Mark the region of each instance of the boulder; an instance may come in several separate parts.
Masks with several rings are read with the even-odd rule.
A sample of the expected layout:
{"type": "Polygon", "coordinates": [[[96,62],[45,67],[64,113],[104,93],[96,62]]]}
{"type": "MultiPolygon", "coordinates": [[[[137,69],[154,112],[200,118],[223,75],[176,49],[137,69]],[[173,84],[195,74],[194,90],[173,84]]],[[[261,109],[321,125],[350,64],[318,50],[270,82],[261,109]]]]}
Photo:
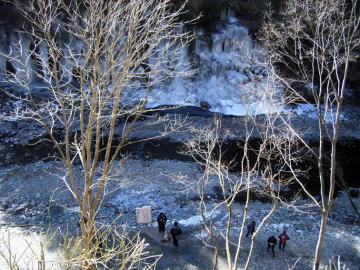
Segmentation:
{"type": "Polygon", "coordinates": [[[206,101],[200,101],[200,106],[202,109],[209,110],[211,107],[211,105],[206,101]]]}

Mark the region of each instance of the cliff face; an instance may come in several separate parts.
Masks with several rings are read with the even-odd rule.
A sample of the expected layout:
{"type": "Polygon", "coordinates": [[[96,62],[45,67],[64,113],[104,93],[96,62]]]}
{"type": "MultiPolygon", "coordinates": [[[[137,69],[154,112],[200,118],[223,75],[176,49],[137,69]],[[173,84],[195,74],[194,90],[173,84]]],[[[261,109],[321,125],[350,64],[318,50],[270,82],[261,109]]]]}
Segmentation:
{"type": "MultiPolygon", "coordinates": [[[[232,10],[237,17],[245,21],[249,21],[253,22],[254,26],[258,26],[262,19],[262,13],[266,10],[269,0],[251,0],[253,1],[245,0],[189,0],[186,5],[186,12],[182,15],[184,19],[193,19],[201,15],[199,19],[193,24],[210,29],[214,27],[222,18],[221,12],[228,8],[232,10]]],[[[14,26],[19,26],[23,24],[24,20],[21,15],[11,3],[2,1],[0,4],[0,23],[5,23],[14,26]]],[[[285,0],[271,0],[271,5],[275,11],[278,11],[285,0]]],[[[183,0],[174,0],[173,5],[177,8],[181,7],[185,1],[183,0]]]]}
{"type": "MultiPolygon", "coordinates": [[[[242,115],[249,104],[254,107],[260,107],[259,113],[264,112],[266,105],[262,104],[259,106],[257,92],[252,90],[257,88],[258,79],[263,82],[266,76],[263,68],[253,64],[241,54],[242,50],[253,51],[256,55],[258,44],[253,41],[262,22],[262,16],[269,1],[263,0],[190,0],[186,5],[186,11],[180,19],[186,20],[193,19],[201,14],[200,18],[193,24],[189,25],[186,30],[190,30],[196,34],[196,39],[191,43],[183,54],[181,62],[175,69],[182,65],[191,63],[199,72],[191,79],[177,78],[162,84],[158,84],[153,90],[149,100],[149,106],[154,107],[164,105],[185,105],[201,107],[216,112],[233,115],[242,115]],[[241,43],[245,48],[239,49],[235,43],[241,43]]],[[[28,53],[35,48],[33,40],[24,34],[20,34],[16,30],[27,25],[22,17],[12,4],[0,2],[0,51],[4,54],[21,54],[21,61],[26,63],[22,69],[17,61],[12,61],[0,55],[0,72],[2,76],[16,73],[28,76],[32,84],[40,82],[38,74],[42,74],[49,64],[47,47],[43,46],[36,47],[37,59],[28,53]],[[22,50],[17,49],[20,43],[22,50]]],[[[353,63],[350,71],[349,86],[356,89],[360,84],[360,76],[358,71],[359,61],[353,63]]],[[[71,81],[73,76],[71,63],[67,67],[68,71],[64,78],[71,81]]],[[[271,3],[275,11],[279,10],[283,1],[272,0],[271,3]]],[[[63,34],[60,42],[67,43],[71,42],[71,38],[63,34]]],[[[73,44],[74,50],[80,52],[79,44],[73,44]]],[[[184,1],[174,1],[175,6],[180,6],[184,1]]]]}
{"type": "MultiPolygon", "coordinates": [[[[269,2],[275,11],[279,11],[282,4],[285,0],[255,0],[251,1],[245,0],[190,0],[186,6],[187,11],[184,15],[187,19],[191,19],[195,18],[201,14],[201,16],[198,21],[197,24],[207,29],[211,30],[220,19],[221,21],[221,10],[227,9],[231,9],[238,18],[241,19],[242,23],[249,28],[251,32],[255,32],[261,23],[262,22],[263,14],[266,9],[269,2]]],[[[180,6],[183,1],[176,1],[175,6],[180,6]]]]}
{"type": "Polygon", "coordinates": [[[4,22],[8,23],[12,23],[11,22],[15,23],[16,21],[13,20],[15,16],[19,15],[14,6],[10,4],[3,1],[1,1],[0,4],[0,20],[3,24],[4,22]]]}

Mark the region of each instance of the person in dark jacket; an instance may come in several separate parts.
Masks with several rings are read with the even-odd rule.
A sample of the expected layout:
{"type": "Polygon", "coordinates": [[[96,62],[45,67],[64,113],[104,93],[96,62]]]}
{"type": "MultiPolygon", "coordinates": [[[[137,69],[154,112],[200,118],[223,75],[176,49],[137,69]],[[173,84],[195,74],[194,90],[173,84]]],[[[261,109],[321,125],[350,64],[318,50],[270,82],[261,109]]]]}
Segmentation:
{"type": "Polygon", "coordinates": [[[249,234],[252,236],[255,231],[256,222],[254,221],[252,221],[249,225],[248,223],[246,236],[248,239],[249,234]]]}
{"type": "Polygon", "coordinates": [[[279,249],[284,251],[285,245],[286,245],[286,241],[290,239],[286,232],[288,231],[284,230],[282,234],[280,234],[278,238],[279,238],[279,249]]]}
{"type": "Polygon", "coordinates": [[[157,219],[159,231],[159,233],[164,232],[165,232],[166,222],[167,222],[167,218],[165,214],[161,212],[158,216],[157,219]]]}
{"type": "Polygon", "coordinates": [[[177,247],[178,245],[178,241],[177,236],[182,234],[182,231],[179,227],[178,223],[175,220],[174,225],[174,226],[175,227],[171,228],[170,233],[172,237],[174,246],[177,247]]]}
{"type": "Polygon", "coordinates": [[[277,238],[276,240],[275,236],[270,236],[267,241],[268,245],[267,250],[268,252],[270,248],[271,248],[273,256],[273,258],[275,257],[275,253],[274,248],[277,242],[277,238]]]}

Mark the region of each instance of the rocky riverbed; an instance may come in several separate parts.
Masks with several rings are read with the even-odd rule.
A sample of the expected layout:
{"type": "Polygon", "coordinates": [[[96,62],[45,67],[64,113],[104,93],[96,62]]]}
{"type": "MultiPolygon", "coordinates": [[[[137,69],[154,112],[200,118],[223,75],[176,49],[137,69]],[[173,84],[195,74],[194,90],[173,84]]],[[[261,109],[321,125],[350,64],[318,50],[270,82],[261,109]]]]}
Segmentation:
{"type": "MultiPolygon", "coordinates": [[[[201,221],[198,210],[198,195],[192,188],[203,174],[202,167],[180,153],[184,142],[192,138],[188,130],[193,127],[202,128],[212,123],[213,114],[196,108],[181,108],[171,112],[167,112],[182,118],[187,114],[186,124],[177,131],[160,140],[133,145],[123,151],[123,159],[119,161],[106,190],[107,194],[97,218],[98,225],[107,225],[122,215],[116,222],[117,227],[125,226],[132,232],[140,231],[150,244],[150,249],[153,254],[164,254],[158,265],[158,269],[210,269],[213,253],[211,249],[205,247],[202,241],[207,237],[202,230],[201,221]],[[135,208],[145,205],[152,205],[154,222],[159,212],[165,212],[171,222],[177,220],[183,228],[184,236],[180,243],[180,247],[176,249],[169,243],[160,243],[161,236],[156,230],[156,224],[144,225],[136,225],[135,208]]],[[[0,146],[0,251],[6,254],[11,246],[19,260],[26,258],[28,262],[38,259],[40,248],[39,242],[47,236],[46,232],[59,228],[64,232],[76,234],[79,217],[78,208],[63,180],[66,174],[62,163],[54,160],[53,156],[56,152],[51,144],[43,140],[46,136],[43,130],[35,121],[12,119],[10,112],[14,103],[7,103],[1,105],[0,146]],[[28,242],[35,252],[25,252],[22,257],[23,249],[29,250],[28,242]]],[[[299,211],[280,203],[276,211],[260,232],[256,240],[253,261],[251,269],[285,269],[297,262],[295,269],[310,269],[320,223],[318,208],[309,207],[299,211]],[[278,252],[274,260],[266,251],[266,240],[272,234],[277,236],[286,227],[291,239],[284,253],[278,252]]],[[[351,269],[356,269],[360,262],[360,230],[359,221],[343,192],[340,192],[330,216],[324,251],[324,262],[339,255],[341,260],[351,269]]],[[[358,187],[356,162],[359,158],[359,139],[360,111],[358,107],[350,104],[345,109],[341,122],[341,135],[339,156],[344,160],[345,179],[351,179],[353,186],[358,187]]],[[[291,108],[296,116],[293,120],[295,126],[305,132],[305,137],[309,140],[316,139],[316,119],[309,108],[300,105],[291,108]]],[[[229,147],[243,136],[244,124],[241,117],[223,117],[223,131],[229,131],[229,147]]],[[[271,206],[269,202],[253,200],[248,219],[259,221],[267,212],[271,206]]],[[[157,126],[150,129],[143,129],[133,134],[132,139],[148,137],[160,134],[162,127],[157,126]]],[[[210,207],[218,202],[216,178],[207,190],[207,203],[210,207]]],[[[52,244],[46,250],[49,260],[54,263],[64,254],[52,244]]],[[[235,220],[233,234],[238,233],[243,205],[238,201],[234,210],[239,220],[235,220]]],[[[222,208],[216,217],[217,225],[221,226],[226,221],[226,211],[222,208]]],[[[351,194],[356,205],[360,208],[359,189],[352,188],[351,194]]],[[[240,265],[244,264],[250,241],[245,239],[240,265]]],[[[81,166],[75,165],[75,172],[79,186],[81,187],[81,166]]],[[[0,269],[4,269],[4,258],[0,255],[0,269]]],[[[147,124],[151,119],[143,118],[140,124],[147,124]]],[[[220,266],[224,268],[225,260],[223,256],[220,261],[220,266]]],[[[61,136],[62,132],[58,127],[56,135],[61,136]]],[[[307,200],[303,198],[300,204],[307,204],[307,200]]],[[[58,264],[54,269],[61,268],[58,264]]]]}
{"type": "MultiPolygon", "coordinates": [[[[189,187],[191,183],[195,184],[202,174],[202,168],[195,163],[171,160],[143,159],[129,159],[117,168],[107,189],[107,195],[97,219],[98,224],[109,224],[121,213],[122,217],[116,222],[117,226],[125,226],[132,231],[141,231],[150,244],[150,249],[154,254],[163,253],[158,269],[207,269],[207,261],[211,259],[212,250],[204,247],[202,241],[206,235],[202,232],[198,206],[197,194],[189,187]],[[159,212],[165,212],[171,222],[177,220],[185,233],[179,249],[175,250],[172,245],[159,243],[162,236],[156,231],[156,223],[145,225],[136,225],[135,208],[145,205],[152,205],[154,222],[159,212]],[[174,177],[183,180],[174,182],[174,177]]],[[[59,227],[64,232],[76,233],[79,216],[78,209],[61,178],[64,176],[63,165],[59,162],[37,162],[25,165],[11,166],[0,169],[0,222],[3,247],[6,240],[19,241],[20,235],[33,239],[47,230],[50,223],[53,229],[59,227]],[[11,232],[8,239],[6,232],[11,232]]],[[[315,208],[305,208],[302,213],[284,204],[280,204],[277,210],[263,228],[256,240],[253,269],[265,269],[260,265],[267,265],[266,269],[285,269],[299,259],[296,269],[309,269],[316,241],[317,232],[320,226],[319,211],[315,208]],[[291,239],[284,253],[279,252],[274,260],[266,252],[266,239],[273,234],[277,236],[286,227],[291,239]]],[[[329,225],[324,251],[324,261],[340,255],[343,262],[351,269],[355,269],[360,263],[360,230],[359,221],[349,204],[346,196],[341,193],[330,216],[329,225]]],[[[248,219],[259,221],[267,213],[271,204],[253,200],[248,219]]],[[[209,207],[218,202],[213,190],[216,178],[208,190],[207,203],[209,207]]],[[[234,225],[234,235],[239,229],[239,221],[242,214],[242,203],[237,203],[234,210],[239,218],[234,225]]],[[[226,209],[221,209],[216,216],[217,224],[220,225],[226,221],[226,209]]],[[[353,189],[354,201],[360,208],[359,190],[353,189]]],[[[249,240],[245,239],[243,251],[245,256],[249,247],[249,240]]],[[[60,255],[51,247],[49,256],[60,255]]],[[[80,175],[80,167],[75,171],[80,175]]],[[[305,200],[299,203],[307,204],[305,200]]]]}

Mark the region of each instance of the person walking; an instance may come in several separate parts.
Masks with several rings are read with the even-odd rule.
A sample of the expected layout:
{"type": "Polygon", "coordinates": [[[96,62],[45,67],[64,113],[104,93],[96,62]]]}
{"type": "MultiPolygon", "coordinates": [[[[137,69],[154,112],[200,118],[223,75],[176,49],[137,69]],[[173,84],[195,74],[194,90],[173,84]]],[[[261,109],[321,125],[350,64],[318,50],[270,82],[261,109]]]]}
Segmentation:
{"type": "Polygon", "coordinates": [[[182,230],[179,227],[178,222],[175,221],[174,223],[174,227],[172,229],[171,227],[170,233],[172,237],[174,246],[177,247],[178,245],[178,241],[177,236],[182,234],[182,230]]]}
{"type": "Polygon", "coordinates": [[[249,225],[248,223],[246,236],[248,239],[249,234],[250,235],[252,236],[255,231],[256,222],[254,221],[252,221],[249,225]]]}
{"type": "Polygon", "coordinates": [[[279,235],[279,250],[285,251],[284,250],[284,249],[286,245],[287,240],[291,240],[290,239],[286,232],[287,232],[287,230],[283,230],[283,233],[279,235]]]}
{"type": "Polygon", "coordinates": [[[171,237],[172,238],[170,234],[167,230],[165,230],[164,237],[164,238],[159,241],[163,243],[170,241],[171,237]]]}
{"type": "Polygon", "coordinates": [[[159,232],[159,233],[164,232],[165,232],[166,222],[167,222],[167,218],[165,214],[161,212],[158,216],[157,219],[158,226],[159,232]]]}
{"type": "Polygon", "coordinates": [[[277,238],[276,240],[275,236],[270,236],[267,241],[268,245],[267,248],[268,253],[270,248],[271,248],[272,252],[273,258],[275,257],[275,253],[274,248],[277,242],[277,238]]]}

